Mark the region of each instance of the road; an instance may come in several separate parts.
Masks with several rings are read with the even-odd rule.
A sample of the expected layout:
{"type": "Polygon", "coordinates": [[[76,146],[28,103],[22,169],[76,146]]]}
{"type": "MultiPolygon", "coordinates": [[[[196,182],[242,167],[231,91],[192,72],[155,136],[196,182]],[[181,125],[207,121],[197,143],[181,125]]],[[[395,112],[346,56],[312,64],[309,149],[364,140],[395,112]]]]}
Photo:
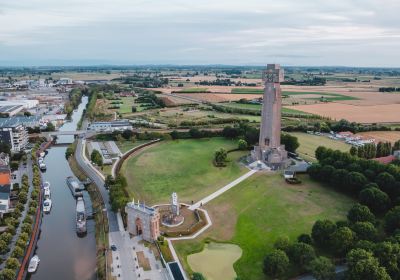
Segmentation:
{"type": "Polygon", "coordinates": [[[78,139],[77,146],[75,153],[75,157],[78,164],[86,174],[96,185],[102,196],[105,206],[105,212],[106,210],[109,224],[109,239],[110,245],[115,245],[117,248],[117,252],[113,254],[113,267],[114,275],[120,276],[117,279],[138,279],[134,264],[135,262],[133,258],[132,249],[126,245],[126,241],[122,223],[118,223],[118,216],[111,209],[109,194],[107,190],[104,186],[104,180],[100,174],[98,174],[84,156],[84,151],[85,139],[78,139]]]}

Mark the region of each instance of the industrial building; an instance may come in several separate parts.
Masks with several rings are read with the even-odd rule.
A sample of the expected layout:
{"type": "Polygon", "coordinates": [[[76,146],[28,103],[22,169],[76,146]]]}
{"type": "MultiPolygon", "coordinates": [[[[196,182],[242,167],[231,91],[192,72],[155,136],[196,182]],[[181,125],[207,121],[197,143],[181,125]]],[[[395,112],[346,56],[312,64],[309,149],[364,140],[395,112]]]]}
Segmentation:
{"type": "Polygon", "coordinates": [[[110,132],[117,131],[132,130],[132,124],[127,120],[118,120],[120,121],[102,122],[94,122],[90,124],[89,123],[88,130],[92,130],[98,132],[110,132]]]}

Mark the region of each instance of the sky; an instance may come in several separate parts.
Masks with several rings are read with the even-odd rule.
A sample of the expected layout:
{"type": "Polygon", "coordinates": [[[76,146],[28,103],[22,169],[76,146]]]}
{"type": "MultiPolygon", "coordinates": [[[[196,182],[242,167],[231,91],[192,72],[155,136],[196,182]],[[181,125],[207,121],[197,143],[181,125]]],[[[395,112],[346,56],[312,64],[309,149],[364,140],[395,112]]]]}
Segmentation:
{"type": "Polygon", "coordinates": [[[400,22],[399,18],[400,0],[225,0],[48,0],[0,0],[0,66],[19,65],[33,66],[46,65],[90,65],[107,64],[130,65],[153,64],[178,64],[182,65],[197,64],[261,65],[268,63],[279,63],[285,65],[328,66],[400,67],[400,22]]]}

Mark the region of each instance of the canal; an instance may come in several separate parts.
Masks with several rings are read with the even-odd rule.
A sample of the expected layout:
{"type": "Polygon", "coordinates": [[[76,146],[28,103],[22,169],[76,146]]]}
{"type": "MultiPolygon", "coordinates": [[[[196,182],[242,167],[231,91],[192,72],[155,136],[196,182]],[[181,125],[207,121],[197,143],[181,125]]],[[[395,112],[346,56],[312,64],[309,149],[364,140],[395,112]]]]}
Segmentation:
{"type": "MultiPolygon", "coordinates": [[[[47,280],[96,279],[96,259],[95,226],[93,220],[87,220],[87,235],[83,237],[78,237],[75,230],[75,215],[76,201],[72,195],[66,183],[66,177],[74,176],[65,157],[66,145],[64,146],[54,146],[50,148],[44,160],[47,167],[47,171],[43,173],[43,180],[50,182],[52,206],[50,214],[44,214],[41,228],[40,239],[38,240],[36,253],[39,257],[41,261],[37,271],[28,278],[35,280],[47,280]]],[[[88,101],[88,97],[83,97],[82,102],[72,116],[71,122],[66,123],[59,129],[66,131],[75,130],[88,101]]],[[[73,143],[74,137],[72,136],[60,136],[56,143],[73,143]]],[[[86,211],[90,214],[92,210],[87,192],[84,192],[84,196],[86,211]]]]}

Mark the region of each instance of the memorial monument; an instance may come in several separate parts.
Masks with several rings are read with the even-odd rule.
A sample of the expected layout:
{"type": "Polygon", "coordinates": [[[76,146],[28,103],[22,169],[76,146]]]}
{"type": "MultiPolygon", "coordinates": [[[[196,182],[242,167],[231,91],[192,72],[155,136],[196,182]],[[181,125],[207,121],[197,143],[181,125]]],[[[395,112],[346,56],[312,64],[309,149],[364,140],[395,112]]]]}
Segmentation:
{"type": "Polygon", "coordinates": [[[160,231],[159,227],[160,221],[160,215],[157,209],[152,207],[147,206],[144,204],[140,204],[139,201],[135,204],[133,200],[132,202],[126,205],[125,210],[127,214],[127,231],[131,234],[135,236],[142,236],[143,240],[150,242],[153,242],[157,240],[158,236],[160,236],[160,231]]]}
{"type": "Polygon", "coordinates": [[[273,170],[283,169],[289,165],[290,161],[288,158],[284,145],[281,145],[281,114],[282,100],[280,82],[284,81],[284,73],[279,64],[268,64],[267,69],[263,72],[264,92],[263,96],[262,113],[259,141],[258,145],[254,147],[251,156],[254,161],[260,161],[273,170]]]}

